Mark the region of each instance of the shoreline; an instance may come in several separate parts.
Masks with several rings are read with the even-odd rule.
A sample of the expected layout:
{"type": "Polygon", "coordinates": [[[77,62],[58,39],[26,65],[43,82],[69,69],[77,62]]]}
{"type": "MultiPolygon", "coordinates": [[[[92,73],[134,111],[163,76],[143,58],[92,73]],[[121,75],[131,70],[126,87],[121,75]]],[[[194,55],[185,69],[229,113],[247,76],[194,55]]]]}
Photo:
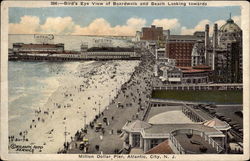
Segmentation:
{"type": "MultiPolygon", "coordinates": [[[[98,75],[98,70],[95,76],[92,72],[92,74],[86,74],[89,76],[84,77],[85,74],[79,69],[76,71],[78,72],[72,72],[72,73],[76,74],[74,78],[75,79],[69,79],[66,84],[68,84],[67,86],[61,85],[61,82],[57,90],[51,94],[44,106],[47,107],[56,106],[53,108],[48,110],[44,107],[44,111],[38,109],[35,114],[38,116],[42,113],[40,112],[46,112],[47,120],[45,120],[45,124],[41,126],[37,124],[36,129],[38,128],[51,129],[47,134],[42,135],[46,135],[52,139],[57,139],[53,137],[51,136],[55,136],[55,135],[63,140],[64,126],[71,125],[69,130],[74,132],[74,129],[78,129],[77,127],[82,123],[78,121],[83,122],[83,120],[81,116],[83,112],[81,109],[77,108],[77,106],[82,106],[86,107],[90,103],[94,101],[88,101],[88,99],[85,99],[86,103],[86,105],[80,103],[85,101],[82,99],[83,93],[88,93],[92,95],[93,97],[93,90],[97,89],[102,90],[106,88],[108,88],[104,85],[110,86],[112,84],[108,84],[104,82],[105,77],[107,82],[108,79],[110,75],[98,75]],[[81,85],[83,80],[86,80],[88,84],[89,82],[88,90],[81,92],[77,86],[81,85]],[[61,107],[59,108],[65,108],[71,109],[66,112],[60,114],[60,109],[55,108],[60,105],[61,107]],[[68,96],[62,100],[63,94],[70,95],[68,96]],[[54,129],[53,126],[60,126],[60,129],[54,129]],[[61,120],[63,121],[52,122],[50,122],[54,120],[61,120]],[[102,80],[104,81],[102,82],[98,82],[98,79],[102,80]],[[96,83],[92,84],[90,84],[94,81],[96,83]],[[73,85],[70,83],[74,82],[74,84],[73,85]],[[52,130],[52,134],[49,134],[51,131],[52,130]],[[80,76],[83,79],[79,79],[80,76]],[[63,119],[59,119],[63,117],[65,118],[63,119]],[[77,114],[72,114],[75,112],[77,114]],[[63,114],[65,116],[60,116],[63,114]],[[77,93],[79,93],[78,95],[77,97],[77,93]],[[59,100],[58,102],[55,100],[59,100]],[[54,101],[54,105],[52,101],[54,101]],[[73,124],[78,124],[78,126],[77,125],[73,124]],[[71,103],[74,102],[76,103],[71,103]]],[[[94,71],[99,69],[102,68],[101,71],[103,72],[107,70],[107,68],[103,68],[105,66],[110,68],[114,64],[118,63],[116,67],[119,68],[114,70],[116,71],[125,66],[123,65],[121,60],[117,62],[115,61],[110,64],[108,63],[103,63],[103,62],[98,65],[98,67],[94,66],[92,70],[89,69],[88,72],[94,71]]],[[[44,143],[40,141],[41,140],[46,139],[44,138],[39,140],[40,144],[43,144],[39,146],[52,146],[56,144],[52,142],[56,140],[54,140],[49,143],[48,142],[43,145],[44,143]]],[[[96,113],[97,109],[93,110],[94,107],[92,108],[85,109],[85,111],[89,111],[90,115],[94,118],[94,115],[90,113],[96,113]]],[[[103,108],[104,107],[105,107],[108,102],[103,98],[101,99],[100,100],[103,108]]],[[[118,79],[116,83],[117,84],[121,82],[117,82],[121,76],[117,75],[122,72],[123,73],[122,71],[118,71],[118,72],[114,79],[117,79],[118,79]]],[[[32,137],[28,134],[24,133],[26,137],[32,137]]],[[[82,64],[79,64],[77,68],[80,68],[82,64]]],[[[42,153],[46,152],[45,148],[43,149],[42,153]]],[[[115,83],[116,82],[112,79],[111,83],[115,83]]],[[[48,153],[52,153],[54,152],[48,151],[47,152],[48,153]]],[[[39,134],[36,134],[37,137],[39,137],[39,134]]],[[[115,85],[118,87],[119,89],[119,85],[115,85]]],[[[93,99],[97,99],[94,96],[93,99]]],[[[39,131],[45,131],[43,130],[38,130],[39,131]]],[[[96,106],[95,104],[95,108],[97,108],[96,106]]],[[[130,73],[129,70],[128,73],[130,73]]],[[[42,118],[39,119],[42,120],[42,118]]],[[[35,138],[32,139],[35,140],[35,138]]],[[[115,67],[111,68],[112,69],[115,67]]],[[[39,133],[41,132],[36,132],[39,133]]]]}

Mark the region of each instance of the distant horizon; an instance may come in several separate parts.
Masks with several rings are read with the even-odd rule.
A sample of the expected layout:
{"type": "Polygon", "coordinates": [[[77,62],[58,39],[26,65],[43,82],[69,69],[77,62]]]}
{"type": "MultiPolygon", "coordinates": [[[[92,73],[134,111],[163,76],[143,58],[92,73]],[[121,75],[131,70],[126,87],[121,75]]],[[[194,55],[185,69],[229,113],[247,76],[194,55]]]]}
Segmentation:
{"type": "Polygon", "coordinates": [[[229,17],[229,14],[232,13],[232,19],[241,27],[241,10],[239,6],[226,6],[224,7],[136,7],[73,7],[75,8],[67,7],[56,7],[34,8],[29,8],[15,7],[9,8],[9,34],[43,34],[66,35],[101,36],[135,36],[136,31],[141,31],[141,27],[146,27],[154,25],[161,27],[165,30],[170,30],[171,34],[186,35],[191,35],[196,31],[204,31],[205,24],[214,25],[212,24],[217,23],[219,27],[224,24],[229,17]]]}

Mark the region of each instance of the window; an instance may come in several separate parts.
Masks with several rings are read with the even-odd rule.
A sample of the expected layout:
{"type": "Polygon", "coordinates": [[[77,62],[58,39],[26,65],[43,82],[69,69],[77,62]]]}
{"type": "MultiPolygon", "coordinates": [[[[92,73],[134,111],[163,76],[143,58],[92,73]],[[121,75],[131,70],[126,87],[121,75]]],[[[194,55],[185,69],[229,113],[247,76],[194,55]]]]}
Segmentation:
{"type": "Polygon", "coordinates": [[[150,144],[150,148],[152,148],[158,145],[158,140],[156,139],[152,139],[150,144]]]}
{"type": "Polygon", "coordinates": [[[140,145],[140,134],[133,134],[133,145],[131,146],[135,147],[139,147],[140,145]]]}

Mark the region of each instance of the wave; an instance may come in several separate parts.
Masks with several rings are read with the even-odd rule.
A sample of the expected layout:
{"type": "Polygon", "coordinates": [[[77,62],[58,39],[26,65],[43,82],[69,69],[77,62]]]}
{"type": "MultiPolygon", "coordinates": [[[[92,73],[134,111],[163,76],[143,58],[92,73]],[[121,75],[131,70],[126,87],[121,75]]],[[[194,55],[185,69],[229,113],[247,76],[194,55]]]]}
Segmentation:
{"type": "Polygon", "coordinates": [[[9,103],[11,103],[26,96],[28,95],[24,93],[22,93],[18,95],[14,95],[13,97],[13,94],[10,98],[9,96],[9,101],[8,99],[9,103]]]}
{"type": "Polygon", "coordinates": [[[9,118],[9,121],[13,120],[17,118],[21,117],[21,115],[9,115],[8,120],[9,118]]]}

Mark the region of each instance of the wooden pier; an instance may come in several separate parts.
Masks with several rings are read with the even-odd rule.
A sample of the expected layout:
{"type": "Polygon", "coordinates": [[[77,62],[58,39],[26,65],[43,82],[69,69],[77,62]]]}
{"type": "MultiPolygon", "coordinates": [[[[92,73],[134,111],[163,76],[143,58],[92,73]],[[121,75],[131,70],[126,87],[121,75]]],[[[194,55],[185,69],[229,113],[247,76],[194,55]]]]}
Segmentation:
{"type": "Polygon", "coordinates": [[[120,57],[112,58],[108,57],[100,58],[92,58],[76,57],[72,57],[64,56],[66,57],[52,56],[40,56],[22,55],[12,55],[14,56],[9,56],[9,61],[101,61],[118,60],[140,60],[140,57],[120,57]]]}

